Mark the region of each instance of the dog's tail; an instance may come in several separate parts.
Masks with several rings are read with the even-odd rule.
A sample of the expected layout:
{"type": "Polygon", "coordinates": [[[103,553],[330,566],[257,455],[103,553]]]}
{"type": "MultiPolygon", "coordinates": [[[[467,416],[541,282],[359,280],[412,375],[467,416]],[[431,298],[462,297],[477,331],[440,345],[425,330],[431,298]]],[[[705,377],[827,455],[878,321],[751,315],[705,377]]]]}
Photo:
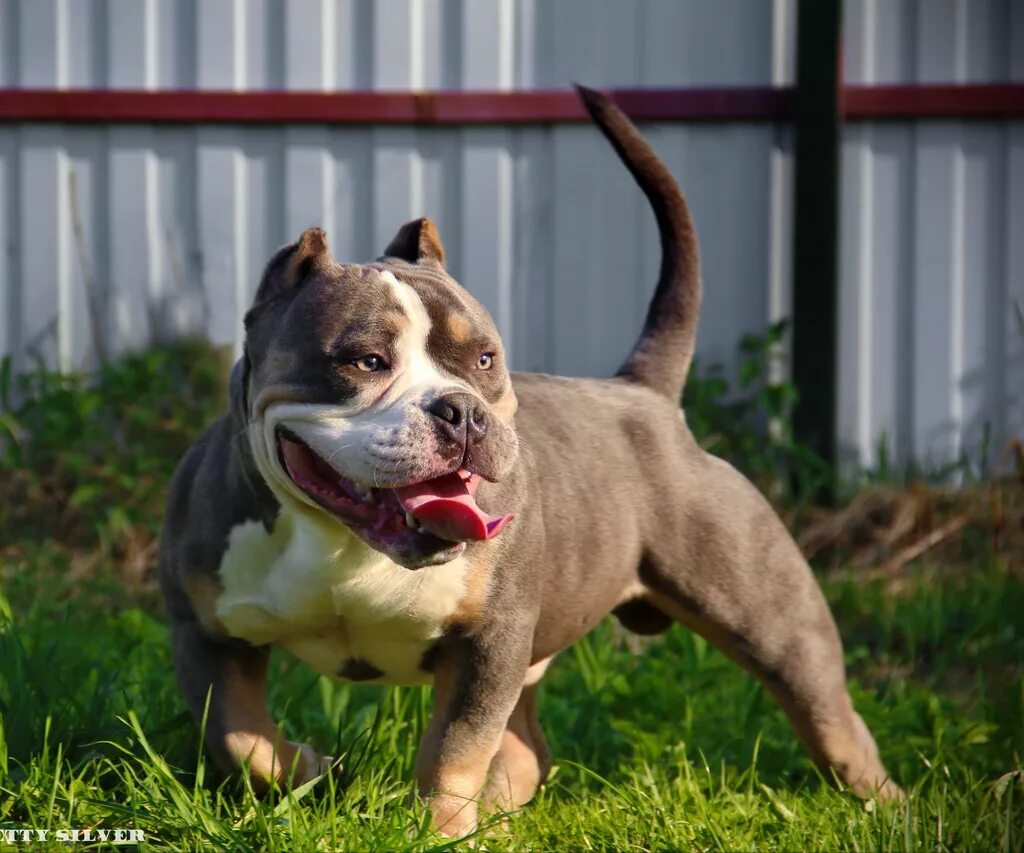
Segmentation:
{"type": "Polygon", "coordinates": [[[657,220],[662,250],[660,274],[641,334],[632,352],[617,375],[649,387],[675,400],[680,398],[694,351],[701,298],[701,288],[697,237],[685,198],[669,170],[622,111],[600,92],[577,85],[577,91],[590,115],[602,131],[649,200],[657,220]]]}

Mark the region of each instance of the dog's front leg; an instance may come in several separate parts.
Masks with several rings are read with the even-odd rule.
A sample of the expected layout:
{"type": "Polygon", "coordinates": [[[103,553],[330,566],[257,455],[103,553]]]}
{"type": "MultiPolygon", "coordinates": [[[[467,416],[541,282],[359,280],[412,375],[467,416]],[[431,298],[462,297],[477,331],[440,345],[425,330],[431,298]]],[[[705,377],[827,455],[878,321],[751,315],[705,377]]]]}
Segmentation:
{"type": "Polygon", "coordinates": [[[308,745],[287,741],[266,708],[265,685],[270,652],[267,647],[254,647],[240,641],[212,639],[196,622],[179,622],[172,627],[175,670],[189,709],[198,721],[202,720],[209,695],[209,707],[206,725],[206,743],[215,760],[227,771],[235,771],[247,761],[254,788],[262,793],[271,784],[302,783],[323,772],[330,763],[308,745]]]}
{"type": "Polygon", "coordinates": [[[417,777],[420,793],[428,802],[435,826],[447,836],[458,837],[474,831],[477,823],[478,803],[491,762],[498,750],[511,714],[519,698],[529,664],[532,630],[526,626],[510,627],[504,630],[488,632],[481,636],[465,637],[447,642],[439,648],[435,670],[434,715],[423,736],[417,760],[417,777]]]}

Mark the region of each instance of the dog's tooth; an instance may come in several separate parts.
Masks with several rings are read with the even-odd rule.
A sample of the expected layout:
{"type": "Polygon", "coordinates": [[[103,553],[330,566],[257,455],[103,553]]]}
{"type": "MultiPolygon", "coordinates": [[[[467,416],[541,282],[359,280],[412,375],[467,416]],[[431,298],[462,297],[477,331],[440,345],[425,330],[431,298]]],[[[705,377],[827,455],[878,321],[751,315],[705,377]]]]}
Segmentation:
{"type": "Polygon", "coordinates": [[[417,522],[414,516],[409,512],[405,512],[405,522],[408,527],[415,530],[417,527],[417,522]]]}
{"type": "Polygon", "coordinates": [[[353,481],[352,484],[354,490],[359,497],[361,501],[374,505],[376,504],[371,487],[353,481]]]}

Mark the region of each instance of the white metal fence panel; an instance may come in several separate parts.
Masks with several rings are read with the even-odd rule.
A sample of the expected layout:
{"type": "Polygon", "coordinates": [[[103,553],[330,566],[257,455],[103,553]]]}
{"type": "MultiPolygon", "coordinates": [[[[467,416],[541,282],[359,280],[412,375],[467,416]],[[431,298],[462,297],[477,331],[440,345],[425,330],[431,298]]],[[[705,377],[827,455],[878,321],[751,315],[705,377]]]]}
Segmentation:
{"type": "MultiPolygon", "coordinates": [[[[155,126],[6,126],[0,126],[0,349],[23,361],[35,353],[67,365],[89,363],[98,349],[140,344],[164,334],[200,329],[219,343],[239,343],[241,320],[266,257],[309,224],[323,224],[339,259],[369,259],[379,253],[402,222],[425,213],[437,219],[454,274],[489,307],[506,337],[515,367],[601,375],[615,369],[638,331],[659,263],[654,224],[642,197],[593,127],[582,126],[502,128],[155,126]]],[[[794,0],[755,4],[740,0],[649,0],[627,4],[609,0],[180,0],[0,0],[0,86],[251,89],[563,88],[572,80],[618,86],[784,83],[792,78],[794,0]]],[[[737,338],[788,312],[791,172],[789,129],[737,124],[699,126],[651,125],[648,132],[690,195],[702,239],[707,299],[699,347],[704,361],[732,362],[737,338]]]]}
{"type": "MultiPolygon", "coordinates": [[[[508,340],[517,367],[597,374],[614,368],[639,329],[659,259],[653,220],[640,193],[593,128],[579,127],[540,128],[394,129],[205,127],[196,129],[26,127],[0,129],[0,183],[10,215],[0,218],[0,236],[10,248],[5,260],[8,350],[83,364],[95,355],[96,342],[88,308],[96,312],[103,346],[135,345],[172,332],[203,329],[219,344],[236,341],[263,263],[275,247],[313,223],[325,225],[338,258],[370,259],[379,253],[401,223],[425,211],[437,220],[454,274],[488,305],[508,340]]],[[[788,301],[770,290],[787,291],[789,169],[784,134],[773,128],[652,125],[646,131],[686,187],[701,233],[707,297],[701,336],[702,357],[728,362],[739,335],[788,312],[788,301]]]]}
{"type": "MultiPolygon", "coordinates": [[[[842,156],[839,399],[840,440],[847,457],[862,464],[877,465],[882,446],[897,463],[915,459],[926,465],[946,464],[967,455],[977,466],[988,447],[990,463],[1008,435],[1024,433],[1024,184],[1024,123],[930,121],[855,124],[844,127],[842,156]]],[[[851,83],[1024,81],[1024,4],[1011,0],[903,0],[849,0],[845,6],[846,68],[851,83]]]]}
{"type": "Polygon", "coordinates": [[[1017,0],[844,0],[844,71],[847,82],[858,84],[933,83],[978,83],[1024,81],[1024,5],[1017,0]]]}
{"type": "MultiPolygon", "coordinates": [[[[657,268],[656,237],[643,200],[596,133],[588,126],[502,127],[0,126],[0,352],[13,352],[21,364],[34,353],[66,365],[89,363],[96,353],[186,330],[202,330],[218,342],[239,344],[240,320],[266,256],[309,224],[324,224],[339,258],[362,259],[376,255],[401,222],[425,212],[437,219],[456,275],[492,309],[518,367],[600,375],[614,368],[636,334],[657,268]]],[[[558,0],[0,0],[0,82],[2,86],[246,89],[544,88],[576,79],[601,85],[749,85],[792,82],[795,2],[558,0]]],[[[896,459],[947,460],[1024,427],[1021,336],[1014,313],[1023,302],[1024,158],[1021,124],[926,122],[851,125],[844,129],[840,341],[840,439],[852,457],[873,465],[883,437],[896,459]]],[[[665,124],[646,129],[689,193],[701,236],[707,297],[699,345],[702,362],[732,362],[738,336],[790,312],[791,148],[788,128],[743,124],[685,126],[665,124]]],[[[854,83],[1024,80],[1024,6],[1013,0],[847,0],[845,17],[847,78],[854,83]]]]}
{"type": "Polygon", "coordinates": [[[765,83],[775,75],[781,83],[792,75],[795,1],[701,0],[397,0],[0,0],[0,86],[345,90],[353,89],[524,88],[564,87],[571,79],[587,80],[596,85],[720,85],[765,83]]]}

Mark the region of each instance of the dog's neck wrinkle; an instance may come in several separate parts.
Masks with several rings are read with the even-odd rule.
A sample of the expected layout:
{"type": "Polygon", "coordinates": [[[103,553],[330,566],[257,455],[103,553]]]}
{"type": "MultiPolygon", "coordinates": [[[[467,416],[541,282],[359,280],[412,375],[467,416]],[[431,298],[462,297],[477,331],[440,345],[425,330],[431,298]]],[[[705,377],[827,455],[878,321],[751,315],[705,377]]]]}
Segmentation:
{"type": "Polygon", "coordinates": [[[229,423],[231,434],[229,449],[232,470],[243,489],[251,495],[257,511],[258,519],[269,532],[281,510],[281,505],[265,481],[256,464],[250,444],[250,430],[238,412],[231,410],[229,423]]]}

